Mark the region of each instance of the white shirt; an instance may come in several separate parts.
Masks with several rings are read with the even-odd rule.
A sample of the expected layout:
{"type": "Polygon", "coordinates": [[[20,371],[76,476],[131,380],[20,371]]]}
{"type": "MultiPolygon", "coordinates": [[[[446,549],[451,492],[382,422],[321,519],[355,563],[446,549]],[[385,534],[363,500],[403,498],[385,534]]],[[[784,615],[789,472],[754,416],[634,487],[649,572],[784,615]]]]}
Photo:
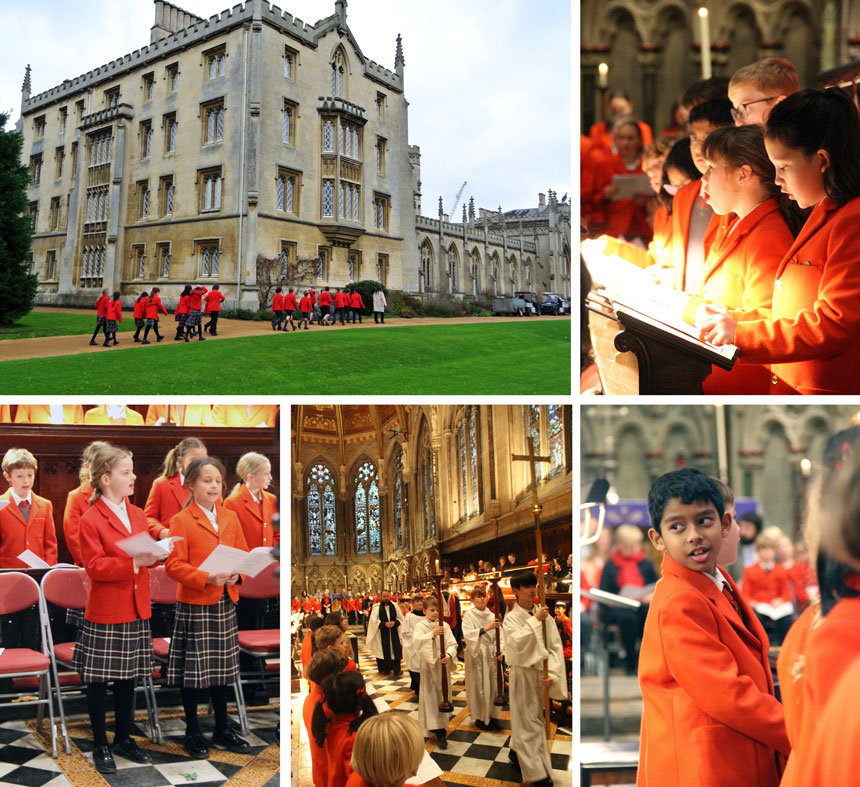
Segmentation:
{"type": "Polygon", "coordinates": [[[724,586],[728,585],[718,567],[715,568],[716,576],[711,575],[707,571],[702,573],[709,578],[713,582],[714,582],[720,592],[722,592],[724,586]]]}
{"type": "Polygon", "coordinates": [[[54,424],[64,424],[64,410],[63,405],[59,404],[49,404],[51,423],[54,424]]]}
{"type": "Polygon", "coordinates": [[[118,517],[130,534],[132,529],[126,505],[125,499],[119,504],[114,503],[102,495],[101,498],[114,514],[118,517]]]}
{"type": "Polygon", "coordinates": [[[255,503],[260,504],[262,501],[262,490],[258,490],[257,495],[248,488],[248,491],[255,503]]]}
{"type": "Polygon", "coordinates": [[[106,411],[108,416],[112,419],[122,419],[127,417],[126,409],[126,405],[106,405],[106,411]]]}
{"type": "Polygon", "coordinates": [[[198,507],[202,510],[209,520],[213,527],[216,533],[218,533],[219,529],[217,521],[217,509],[213,506],[212,512],[203,507],[198,505],[198,507]]]}
{"type": "Polygon", "coordinates": [[[32,504],[32,496],[30,491],[28,491],[27,496],[23,498],[18,496],[14,491],[14,490],[10,488],[10,492],[13,499],[16,504],[20,506],[21,503],[26,501],[27,503],[32,504]]]}

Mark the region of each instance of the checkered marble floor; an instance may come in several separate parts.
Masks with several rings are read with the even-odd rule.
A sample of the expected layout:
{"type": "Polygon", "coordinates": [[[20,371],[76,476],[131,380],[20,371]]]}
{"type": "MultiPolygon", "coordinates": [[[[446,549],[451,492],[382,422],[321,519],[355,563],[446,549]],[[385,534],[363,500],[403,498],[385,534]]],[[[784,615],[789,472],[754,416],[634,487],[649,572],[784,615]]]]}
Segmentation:
{"type": "MultiPolygon", "coordinates": [[[[252,771],[257,776],[244,783],[267,787],[279,786],[279,750],[276,730],[279,719],[278,710],[248,708],[250,734],[242,736],[252,747],[250,754],[242,755],[212,750],[208,760],[192,760],[180,746],[185,733],[181,710],[167,708],[161,710],[160,719],[165,742],[157,747],[146,736],[146,726],[136,725],[135,734],[138,745],[150,753],[153,763],[140,765],[115,755],[117,774],[99,775],[92,766],[93,743],[88,720],[84,717],[66,718],[73,754],[65,755],[59,739],[60,757],[55,761],[42,743],[51,741],[43,735],[48,732],[47,721],[41,734],[35,734],[33,720],[16,720],[0,724],[0,785],[26,785],[30,787],[84,787],[108,784],[112,787],[166,787],[170,785],[193,784],[197,787],[219,787],[241,772],[252,771]]],[[[202,706],[200,724],[204,736],[211,736],[214,720],[204,717],[202,706]]],[[[139,711],[136,719],[146,718],[139,711]]],[[[112,734],[109,720],[109,739],[112,734]]]]}
{"type": "MultiPolygon", "coordinates": [[[[453,695],[451,699],[454,709],[448,729],[448,749],[437,750],[435,736],[425,740],[426,749],[443,771],[442,780],[447,787],[512,787],[522,784],[519,771],[509,763],[510,721],[509,707],[503,709],[499,730],[485,732],[475,727],[467,711],[464,670],[462,662],[453,675],[453,695]]],[[[410,689],[410,676],[405,670],[399,678],[378,675],[375,660],[364,648],[364,636],[359,636],[359,668],[365,678],[392,709],[408,712],[417,722],[419,705],[410,689]]],[[[301,711],[305,693],[293,693],[291,701],[292,729],[292,787],[310,787],[312,781],[307,733],[301,720],[301,711]]],[[[549,741],[554,785],[568,787],[572,782],[572,733],[568,726],[557,728],[553,724],[553,738],[549,741]]]]}

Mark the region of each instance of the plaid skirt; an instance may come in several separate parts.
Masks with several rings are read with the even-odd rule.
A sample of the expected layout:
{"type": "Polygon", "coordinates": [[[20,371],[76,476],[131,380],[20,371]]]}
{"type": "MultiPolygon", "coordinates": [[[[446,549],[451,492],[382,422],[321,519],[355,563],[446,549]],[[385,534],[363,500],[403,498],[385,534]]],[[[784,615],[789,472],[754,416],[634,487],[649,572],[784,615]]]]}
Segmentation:
{"type": "Polygon", "coordinates": [[[105,325],[106,321],[106,317],[102,315],[98,315],[97,318],[97,326],[101,326],[105,325]]]}
{"type": "Polygon", "coordinates": [[[149,621],[138,618],[130,622],[118,624],[100,624],[84,619],[78,630],[72,664],[84,683],[141,678],[151,673],[154,665],[154,658],[149,621]]]}
{"type": "Polygon", "coordinates": [[[145,323],[145,319],[141,318],[134,318],[135,326],[137,329],[144,327],[145,323]]]}
{"type": "Polygon", "coordinates": [[[192,310],[188,316],[185,324],[190,327],[197,326],[201,324],[202,314],[201,310],[192,310]]]}
{"type": "Polygon", "coordinates": [[[108,332],[115,332],[117,329],[117,320],[107,320],[106,324],[108,332]]]}
{"type": "Polygon", "coordinates": [[[157,317],[155,318],[147,318],[146,321],[146,325],[150,327],[155,326],[157,325],[159,321],[157,317]]]}
{"type": "Polygon", "coordinates": [[[186,323],[187,317],[188,315],[184,313],[180,314],[181,313],[176,313],[175,316],[175,321],[181,323],[179,324],[184,325],[186,323]]]}
{"type": "Polygon", "coordinates": [[[166,683],[192,688],[203,688],[214,685],[230,685],[237,679],[239,668],[239,651],[236,606],[225,591],[220,601],[213,605],[198,605],[177,602],[173,633],[170,646],[166,683]]]}

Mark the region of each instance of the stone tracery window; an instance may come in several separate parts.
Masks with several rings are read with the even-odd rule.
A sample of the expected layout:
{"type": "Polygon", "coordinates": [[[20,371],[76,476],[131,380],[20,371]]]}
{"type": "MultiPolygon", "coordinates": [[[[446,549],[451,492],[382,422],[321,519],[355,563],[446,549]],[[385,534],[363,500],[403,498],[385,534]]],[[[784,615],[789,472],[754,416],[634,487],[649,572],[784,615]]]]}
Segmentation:
{"type": "Polygon", "coordinates": [[[381,553],[381,527],[378,476],[378,472],[374,464],[369,461],[364,461],[359,467],[354,478],[355,488],[354,498],[355,520],[355,554],[381,553]]]}
{"type": "Polygon", "coordinates": [[[307,513],[308,517],[309,551],[311,555],[324,556],[337,555],[336,538],[336,508],[333,475],[327,466],[321,463],[315,463],[308,473],[307,513]]]}
{"type": "Polygon", "coordinates": [[[398,444],[394,461],[394,512],[396,547],[409,549],[410,543],[408,521],[408,506],[406,494],[406,487],[403,480],[403,449],[398,444]]]}

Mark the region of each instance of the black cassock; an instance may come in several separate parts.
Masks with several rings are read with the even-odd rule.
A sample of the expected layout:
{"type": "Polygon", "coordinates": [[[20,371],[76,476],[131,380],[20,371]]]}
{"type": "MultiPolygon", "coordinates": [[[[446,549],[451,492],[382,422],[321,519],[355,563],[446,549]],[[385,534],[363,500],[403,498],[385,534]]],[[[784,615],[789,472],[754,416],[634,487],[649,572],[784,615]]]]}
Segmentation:
{"type": "Polygon", "coordinates": [[[377,659],[378,671],[384,673],[393,671],[399,674],[401,671],[402,649],[400,638],[397,633],[400,623],[398,619],[394,603],[380,601],[379,606],[379,634],[384,659],[377,659]],[[393,621],[395,625],[391,627],[386,627],[385,622],[393,621]]]}

